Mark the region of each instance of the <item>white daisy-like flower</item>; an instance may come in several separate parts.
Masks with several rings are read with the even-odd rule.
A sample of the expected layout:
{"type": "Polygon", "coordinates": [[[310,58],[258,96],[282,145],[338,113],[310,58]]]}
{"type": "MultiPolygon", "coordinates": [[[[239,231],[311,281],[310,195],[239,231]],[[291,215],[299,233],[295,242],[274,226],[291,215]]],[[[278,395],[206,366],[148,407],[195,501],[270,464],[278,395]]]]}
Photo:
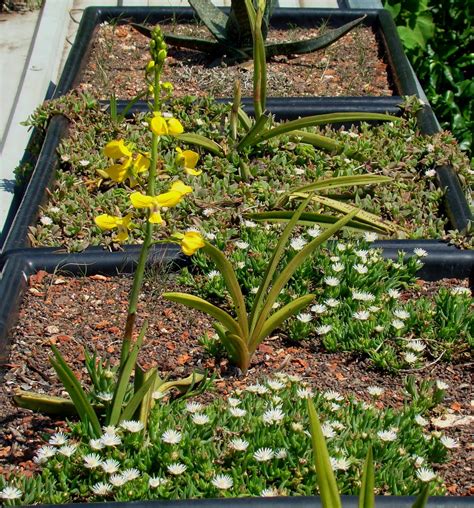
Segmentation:
{"type": "Polygon", "coordinates": [[[279,494],[277,490],[273,488],[266,488],[262,490],[260,494],[261,497],[277,497],[279,494]]]}
{"type": "Polygon", "coordinates": [[[144,425],[142,422],[133,420],[125,420],[120,423],[121,428],[132,433],[137,433],[143,430],[144,429],[144,425]]]}
{"type": "Polygon", "coordinates": [[[363,264],[358,264],[354,265],[354,270],[359,274],[364,274],[368,273],[368,267],[363,264]]]}
{"type": "Polygon", "coordinates": [[[337,307],[340,303],[337,299],[331,298],[327,298],[324,303],[329,307],[333,308],[337,307]]]}
{"type": "Polygon", "coordinates": [[[233,450],[240,451],[244,451],[248,448],[249,444],[249,442],[243,439],[239,438],[235,438],[230,441],[229,447],[230,446],[233,450]]]}
{"type": "Polygon", "coordinates": [[[471,296],[471,291],[469,288],[460,286],[458,286],[450,289],[450,293],[453,295],[462,295],[471,296]]]}
{"type": "Polygon", "coordinates": [[[23,494],[21,490],[15,487],[11,486],[5,486],[0,492],[0,498],[7,500],[13,500],[21,498],[23,494]]]}
{"type": "Polygon", "coordinates": [[[76,451],[78,447],[78,445],[76,444],[71,444],[69,445],[64,445],[59,448],[58,452],[64,456],[69,457],[71,457],[76,451]]]}
{"type": "Polygon", "coordinates": [[[344,457],[340,458],[336,458],[330,457],[331,466],[333,470],[338,471],[336,470],[347,471],[350,467],[351,463],[350,459],[344,457]]]}
{"type": "Polygon", "coordinates": [[[358,311],[353,313],[353,318],[357,320],[364,321],[368,320],[370,316],[370,313],[367,311],[358,311]]]}
{"type": "Polygon", "coordinates": [[[249,392],[254,393],[256,393],[262,395],[268,393],[268,388],[263,385],[262,385],[259,383],[256,384],[247,386],[246,390],[249,392]]]}
{"type": "Polygon", "coordinates": [[[285,384],[280,381],[276,380],[268,380],[267,383],[268,387],[272,390],[274,391],[278,391],[282,390],[285,386],[285,384]]]}
{"type": "Polygon", "coordinates": [[[416,363],[418,359],[417,355],[411,352],[406,352],[403,357],[406,363],[411,364],[416,363]]]}
{"type": "Polygon", "coordinates": [[[378,430],[377,435],[382,441],[387,442],[391,442],[396,440],[397,438],[397,433],[394,429],[390,429],[390,430],[383,431],[379,431],[378,430]]]}
{"type": "Polygon", "coordinates": [[[118,430],[119,430],[118,427],[111,425],[107,425],[109,426],[103,426],[102,428],[104,433],[111,434],[117,434],[118,430]]]}
{"type": "Polygon", "coordinates": [[[51,225],[53,224],[53,220],[50,217],[46,216],[42,216],[40,219],[40,221],[42,224],[46,226],[51,225]]]}
{"type": "Polygon", "coordinates": [[[207,239],[212,241],[216,239],[216,234],[215,234],[211,232],[205,232],[204,235],[206,238],[207,239]]]}
{"type": "Polygon", "coordinates": [[[140,472],[138,469],[134,468],[127,468],[129,469],[125,469],[122,473],[122,477],[128,482],[128,481],[132,481],[140,477],[140,472]]]}
{"type": "MultiPolygon", "coordinates": [[[[298,383],[302,381],[302,377],[297,374],[288,374],[287,376],[288,380],[294,383],[298,383]]],[[[284,373],[280,373],[281,375],[285,375],[284,373]]]]}
{"type": "Polygon", "coordinates": [[[381,325],[378,325],[374,327],[374,330],[379,333],[383,332],[385,329],[385,327],[381,325]]]}
{"type": "Polygon", "coordinates": [[[313,238],[315,238],[319,236],[321,232],[321,228],[319,226],[316,226],[312,227],[307,230],[307,234],[313,238]]]}
{"type": "Polygon", "coordinates": [[[307,243],[307,242],[303,237],[299,236],[294,238],[290,241],[290,246],[295,250],[297,251],[302,250],[307,243]]]}
{"type": "Polygon", "coordinates": [[[58,213],[60,212],[60,208],[56,206],[54,206],[50,208],[49,211],[50,212],[54,214],[54,213],[58,213]]]}
{"type": "Polygon", "coordinates": [[[405,320],[409,318],[411,314],[403,309],[395,309],[393,312],[394,316],[399,319],[401,320],[405,320]]]}
{"type": "Polygon", "coordinates": [[[173,463],[167,466],[167,470],[169,473],[177,476],[182,474],[187,470],[187,466],[185,464],[179,463],[173,463]]]}
{"type": "Polygon", "coordinates": [[[436,170],[432,169],[425,171],[425,176],[430,177],[434,177],[436,174],[436,170]]]}
{"type": "Polygon", "coordinates": [[[427,251],[421,248],[415,248],[414,250],[414,254],[418,257],[424,257],[428,256],[428,255],[427,251]]]}
{"type": "Polygon", "coordinates": [[[307,323],[311,322],[312,318],[311,314],[307,313],[301,313],[296,316],[296,317],[299,321],[303,323],[307,323]]]}
{"type": "Polygon", "coordinates": [[[391,323],[392,327],[396,329],[396,330],[400,330],[404,328],[405,327],[405,323],[402,320],[398,319],[393,319],[391,323]]]}
{"type": "Polygon", "coordinates": [[[337,243],[336,248],[338,251],[343,252],[347,250],[347,246],[345,244],[341,243],[337,243]]]}
{"type": "Polygon", "coordinates": [[[233,397],[229,397],[227,400],[228,404],[232,407],[236,407],[241,404],[241,400],[233,397]]]}
{"type": "Polygon", "coordinates": [[[256,228],[258,224],[250,220],[244,220],[243,223],[245,227],[250,228],[256,228]]]}
{"type": "Polygon", "coordinates": [[[194,424],[199,425],[204,425],[208,423],[209,423],[210,419],[208,415],[201,413],[194,413],[192,417],[192,420],[194,424]]]}
{"type": "Polygon", "coordinates": [[[115,473],[119,470],[120,466],[120,464],[117,460],[113,459],[108,459],[101,462],[100,466],[105,473],[111,474],[115,473]]]}
{"type": "Polygon", "coordinates": [[[165,478],[161,477],[150,477],[148,481],[148,484],[150,488],[156,488],[163,485],[167,483],[169,481],[165,478]]]}
{"type": "Polygon", "coordinates": [[[211,208],[205,208],[202,212],[205,217],[208,217],[212,215],[216,212],[216,210],[211,208]]]}
{"type": "Polygon", "coordinates": [[[344,266],[343,264],[338,262],[339,263],[333,263],[331,267],[334,272],[338,273],[343,271],[345,267],[344,266]]]}
{"type": "Polygon", "coordinates": [[[340,284],[340,280],[336,277],[332,277],[330,276],[324,278],[323,281],[325,284],[331,287],[336,287],[340,284]]]}
{"type": "Polygon", "coordinates": [[[331,262],[336,263],[340,261],[340,256],[330,256],[330,258],[329,258],[331,262]]]}
{"type": "Polygon", "coordinates": [[[429,482],[436,478],[436,474],[431,470],[427,468],[423,467],[421,468],[420,468],[416,471],[416,475],[420,481],[425,482],[429,482]]]}
{"type": "Polygon", "coordinates": [[[328,390],[323,393],[323,396],[326,400],[331,401],[340,401],[344,400],[344,398],[339,392],[332,390],[328,390]]]}
{"type": "Polygon", "coordinates": [[[102,444],[107,447],[112,447],[117,446],[121,444],[121,438],[115,434],[108,433],[106,432],[100,439],[102,444]]]}
{"type": "Polygon", "coordinates": [[[233,479],[228,475],[223,474],[219,474],[214,476],[211,482],[214,486],[215,487],[220,490],[226,490],[232,488],[233,484],[233,479]]]}
{"type": "Polygon", "coordinates": [[[242,262],[238,262],[237,261],[236,266],[238,269],[242,269],[245,268],[245,262],[241,261],[242,262]]]}
{"type": "Polygon", "coordinates": [[[395,289],[389,289],[388,292],[388,296],[393,299],[397,299],[400,298],[401,294],[400,291],[399,291],[395,289]]]}
{"type": "Polygon", "coordinates": [[[375,397],[379,397],[384,393],[384,389],[382,387],[376,386],[369,386],[367,389],[368,392],[371,396],[375,397]]]}
{"type": "Polygon", "coordinates": [[[86,167],[91,164],[89,160],[80,160],[79,163],[81,166],[86,167]]]}
{"type": "Polygon", "coordinates": [[[98,482],[91,487],[92,492],[96,495],[100,496],[104,496],[110,493],[112,489],[112,487],[109,483],[105,482],[98,482]]]}
{"type": "Polygon", "coordinates": [[[291,424],[292,430],[294,430],[296,432],[301,432],[305,429],[304,428],[302,424],[298,422],[294,422],[291,424]]]}
{"type": "Polygon", "coordinates": [[[285,415],[281,408],[271,408],[264,412],[264,413],[262,417],[264,423],[270,424],[277,423],[281,422],[284,419],[285,415]]]}
{"type": "Polygon", "coordinates": [[[253,287],[250,289],[250,293],[253,294],[257,294],[259,289],[258,287],[253,287]]]}
{"type": "Polygon", "coordinates": [[[372,293],[354,290],[352,290],[352,297],[354,300],[367,302],[371,302],[375,300],[375,296],[372,293]]]}
{"type": "Polygon", "coordinates": [[[378,312],[380,309],[380,307],[376,306],[369,306],[368,309],[369,312],[374,313],[378,312]]]}
{"type": "Polygon", "coordinates": [[[425,426],[429,424],[428,420],[427,420],[420,415],[416,415],[414,419],[417,424],[421,426],[425,426]]]}
{"type": "Polygon", "coordinates": [[[107,402],[112,401],[114,394],[111,392],[100,392],[96,394],[96,397],[101,400],[107,402]]]}
{"type": "Polygon", "coordinates": [[[246,242],[242,241],[236,241],[235,244],[239,249],[243,249],[243,250],[248,248],[249,246],[250,245],[246,242]]]}
{"type": "Polygon", "coordinates": [[[459,447],[459,445],[458,441],[450,437],[446,436],[442,436],[440,440],[441,443],[445,448],[450,449],[454,449],[459,447]]]}
{"type": "Polygon", "coordinates": [[[187,412],[192,413],[199,413],[203,411],[204,407],[204,405],[198,402],[192,401],[186,403],[185,408],[187,412]]]}
{"type": "Polygon", "coordinates": [[[182,433],[173,429],[168,429],[163,433],[161,437],[162,441],[168,444],[178,444],[182,439],[182,433]]]}
{"type": "Polygon", "coordinates": [[[305,169],[301,168],[296,168],[295,167],[294,172],[297,175],[301,175],[305,174],[305,169]]]}
{"type": "Polygon", "coordinates": [[[302,388],[298,388],[296,393],[298,397],[302,399],[311,398],[314,396],[313,392],[310,388],[306,387],[300,387],[302,388]]]}
{"type": "Polygon", "coordinates": [[[114,486],[117,487],[123,486],[127,481],[126,478],[124,478],[122,474],[112,474],[109,478],[109,483],[114,486]]]}
{"type": "Polygon", "coordinates": [[[216,270],[212,270],[207,274],[207,278],[210,280],[221,276],[221,274],[220,272],[216,270]]]}
{"type": "Polygon", "coordinates": [[[365,241],[371,243],[377,240],[378,237],[376,233],[370,232],[366,232],[365,234],[364,232],[364,237],[365,241]]]}
{"type": "Polygon", "coordinates": [[[165,394],[164,392],[160,390],[157,390],[152,392],[152,398],[155,400],[159,400],[164,398],[165,394]]]}
{"type": "Polygon", "coordinates": [[[336,433],[330,424],[326,423],[325,423],[321,425],[321,428],[323,436],[328,439],[333,438],[336,434],[336,433]]]}
{"type": "Polygon", "coordinates": [[[89,469],[94,469],[100,466],[101,466],[102,462],[101,457],[97,454],[92,453],[94,454],[90,454],[83,456],[84,466],[89,469]]]}
{"type": "Polygon", "coordinates": [[[337,411],[339,410],[341,406],[339,404],[335,403],[331,403],[330,408],[333,411],[337,411]]]}
{"type": "Polygon", "coordinates": [[[100,438],[98,439],[91,439],[89,442],[89,446],[94,450],[100,450],[104,448],[104,444],[102,442],[100,438]]]}
{"type": "Polygon", "coordinates": [[[367,250],[363,250],[357,249],[353,251],[355,252],[354,253],[365,262],[366,259],[369,254],[369,251],[367,250]]]}
{"type": "Polygon", "coordinates": [[[332,330],[332,325],[320,325],[322,326],[318,326],[315,330],[318,335],[324,335],[328,333],[332,330]]]}
{"type": "Polygon", "coordinates": [[[49,440],[49,445],[53,445],[60,446],[67,444],[68,438],[65,433],[61,432],[58,432],[53,435],[49,440]]]}
{"type": "Polygon", "coordinates": [[[425,459],[423,457],[415,455],[413,455],[414,462],[414,466],[417,468],[420,468],[423,464],[425,461],[425,459]]]}
{"type": "Polygon", "coordinates": [[[336,420],[329,422],[329,423],[333,429],[340,431],[345,429],[345,425],[341,422],[336,420]]]}
{"type": "Polygon", "coordinates": [[[276,450],[275,451],[275,458],[279,459],[283,459],[287,458],[288,454],[287,450],[284,448],[280,448],[276,450]]]}
{"type": "Polygon", "coordinates": [[[274,451],[270,448],[264,447],[266,448],[259,448],[253,455],[254,458],[259,462],[265,462],[269,461],[273,459],[275,455],[274,451]]]}
{"type": "Polygon", "coordinates": [[[36,455],[33,459],[35,463],[40,464],[41,464],[47,461],[47,460],[55,455],[57,451],[57,449],[51,446],[42,446],[37,450],[36,455]]]}
{"type": "Polygon", "coordinates": [[[426,349],[426,344],[420,340],[416,339],[417,340],[409,340],[406,344],[406,348],[410,349],[416,352],[421,352],[426,349]]]}
{"type": "Polygon", "coordinates": [[[229,410],[230,414],[235,417],[238,418],[244,417],[246,414],[248,412],[244,409],[237,407],[230,407],[229,410]]]}
{"type": "Polygon", "coordinates": [[[321,304],[315,304],[309,309],[316,314],[323,314],[327,311],[327,307],[325,305],[321,304]]]}

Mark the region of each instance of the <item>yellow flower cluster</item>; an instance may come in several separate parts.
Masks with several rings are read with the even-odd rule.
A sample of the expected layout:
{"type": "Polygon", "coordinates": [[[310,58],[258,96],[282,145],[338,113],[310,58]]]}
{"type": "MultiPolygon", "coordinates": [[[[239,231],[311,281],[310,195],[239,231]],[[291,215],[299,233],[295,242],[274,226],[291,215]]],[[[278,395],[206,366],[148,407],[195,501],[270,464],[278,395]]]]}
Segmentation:
{"type": "Polygon", "coordinates": [[[104,149],[104,155],[109,158],[114,160],[114,164],[105,170],[98,170],[102,176],[109,178],[118,183],[121,183],[128,179],[131,187],[137,186],[137,178],[139,174],[147,171],[150,165],[150,159],[145,155],[140,153],[135,154],[131,151],[130,144],[128,147],[123,140],[115,140],[108,143],[104,149]]]}

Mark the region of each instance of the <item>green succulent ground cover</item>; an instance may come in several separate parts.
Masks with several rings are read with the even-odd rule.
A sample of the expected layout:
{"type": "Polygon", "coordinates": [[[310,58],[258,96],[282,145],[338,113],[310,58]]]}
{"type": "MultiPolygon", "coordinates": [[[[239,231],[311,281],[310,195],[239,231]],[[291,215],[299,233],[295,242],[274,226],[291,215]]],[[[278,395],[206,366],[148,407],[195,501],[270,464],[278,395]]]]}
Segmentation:
{"type": "MultiPolygon", "coordinates": [[[[280,373],[271,379],[261,379],[224,397],[208,395],[206,404],[195,400],[159,401],[152,410],[148,432],[144,433],[138,422],[123,422],[121,427],[106,427],[101,438],[91,440],[82,425],[73,423],[71,433],[53,435],[35,455],[35,461],[42,465],[41,472],[32,478],[10,479],[8,486],[16,485],[23,493],[21,504],[91,501],[121,501],[215,497],[296,495],[315,495],[316,479],[311,450],[306,399],[311,396],[321,418],[331,460],[341,494],[354,494],[359,492],[362,466],[368,447],[373,445],[376,492],[396,495],[417,494],[427,481],[431,481],[430,492],[437,495],[444,492],[442,481],[432,470],[432,466],[445,461],[454,442],[440,433],[427,431],[431,411],[442,399],[447,385],[433,381],[424,381],[417,386],[413,379],[407,380],[404,404],[397,409],[375,407],[376,400],[384,391],[376,387],[368,387],[373,402],[368,403],[354,397],[345,397],[335,391],[317,392],[296,377],[280,373]]],[[[0,476],[0,490],[8,484],[0,476]]],[[[5,503],[19,503],[18,498],[5,503]]]]}
{"type": "MultiPolygon", "coordinates": [[[[173,220],[159,230],[162,237],[175,230],[191,226],[211,227],[218,222],[223,229],[230,227],[244,212],[269,211],[275,207],[282,193],[293,187],[325,177],[364,174],[368,173],[391,176],[395,182],[382,186],[370,186],[344,192],[344,198],[362,208],[398,225],[400,230],[397,236],[409,238],[441,238],[447,235],[446,219],[442,211],[443,191],[437,188],[433,169],[435,164],[450,163],[458,173],[467,193],[472,187],[474,177],[467,162],[448,132],[431,137],[419,136],[414,113],[417,107],[412,101],[407,103],[403,119],[399,122],[374,126],[364,125],[347,129],[322,128],[324,134],[344,144],[348,151],[356,149],[364,162],[350,158],[344,153],[337,155],[325,153],[307,144],[299,144],[284,137],[262,144],[249,155],[247,163],[254,178],[246,182],[240,178],[238,155],[225,158],[202,152],[199,167],[203,172],[201,176],[188,178],[187,182],[193,186],[193,199],[173,209],[173,220]]],[[[61,162],[56,181],[40,214],[37,224],[30,229],[30,241],[33,246],[63,246],[72,251],[81,250],[91,245],[105,244],[111,246],[112,240],[94,225],[94,217],[101,213],[125,213],[130,207],[126,186],[102,180],[97,170],[107,168],[108,162],[102,153],[103,146],[112,139],[122,138],[144,151],[149,150],[145,114],[120,123],[114,122],[108,113],[101,110],[93,99],[73,94],[46,105],[33,116],[32,123],[41,126],[53,112],[61,112],[71,119],[70,136],[61,143],[59,150],[61,162]]],[[[228,115],[230,106],[216,103],[212,100],[187,99],[172,101],[168,110],[183,122],[185,131],[205,135],[223,144],[229,136],[228,115]]],[[[169,185],[168,178],[185,178],[182,169],[176,165],[172,155],[165,155],[166,167],[158,184],[159,191],[169,185]]],[[[163,154],[172,153],[177,141],[163,140],[163,154]]],[[[139,241],[144,233],[136,228],[131,236],[133,242],[139,241]]],[[[468,244],[465,238],[457,239],[468,244]]]]}

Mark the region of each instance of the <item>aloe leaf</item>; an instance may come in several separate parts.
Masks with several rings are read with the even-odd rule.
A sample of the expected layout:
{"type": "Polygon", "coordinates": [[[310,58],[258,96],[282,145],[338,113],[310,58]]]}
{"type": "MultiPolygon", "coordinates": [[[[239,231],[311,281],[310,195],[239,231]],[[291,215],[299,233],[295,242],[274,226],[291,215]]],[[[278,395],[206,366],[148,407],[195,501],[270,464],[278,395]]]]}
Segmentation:
{"type": "Polygon", "coordinates": [[[43,413],[41,414],[68,416],[78,415],[77,409],[72,400],[68,398],[53,396],[20,390],[16,390],[13,398],[15,402],[19,407],[43,413]]]}
{"type": "Polygon", "coordinates": [[[253,353],[257,348],[259,344],[287,319],[309,305],[316,295],[312,294],[309,294],[298,298],[277,311],[267,319],[258,336],[251,336],[249,343],[249,347],[250,353],[253,353]]]}
{"type": "Polygon", "coordinates": [[[366,457],[364,465],[362,474],[361,487],[359,495],[358,508],[375,508],[375,502],[374,485],[375,487],[374,473],[373,454],[372,447],[370,446],[366,457]]]}
{"type": "Polygon", "coordinates": [[[248,344],[240,337],[237,335],[229,333],[225,333],[225,340],[222,340],[223,344],[230,355],[233,362],[245,373],[248,369],[250,362],[250,356],[248,344]]]}
{"type": "Polygon", "coordinates": [[[331,138],[317,134],[304,131],[300,130],[294,130],[292,134],[291,140],[293,141],[305,143],[310,144],[320,149],[333,153],[340,153],[344,150],[344,145],[335,141],[331,138]]]}
{"type": "Polygon", "coordinates": [[[208,138],[204,136],[198,134],[188,133],[184,133],[177,136],[177,139],[185,143],[191,144],[199,146],[220,157],[224,157],[224,153],[220,145],[208,138]]]}
{"type": "Polygon", "coordinates": [[[210,315],[220,322],[227,330],[237,335],[242,336],[242,331],[238,323],[226,312],[203,299],[190,294],[169,292],[171,293],[164,293],[163,298],[197,309],[210,315]]]}
{"type": "MultiPolygon", "coordinates": [[[[310,226],[317,224],[324,228],[336,223],[339,219],[338,217],[310,212],[305,212],[301,214],[300,218],[297,222],[298,225],[303,225],[310,226]]],[[[269,212],[265,212],[245,214],[245,217],[251,220],[260,221],[265,221],[273,223],[284,222],[288,222],[292,217],[294,213],[293,211],[271,211],[269,212]]],[[[360,222],[356,216],[355,218],[347,223],[346,227],[358,231],[369,231],[383,234],[386,233],[386,228],[380,228],[374,225],[370,225],[365,222],[360,222]]]]}
{"type": "Polygon", "coordinates": [[[240,107],[238,111],[238,115],[240,122],[242,126],[246,131],[250,130],[252,126],[252,122],[250,118],[244,110],[240,107]]]}
{"type": "Polygon", "coordinates": [[[129,385],[131,374],[136,364],[137,358],[145,336],[148,326],[147,320],[145,321],[142,326],[138,337],[134,345],[128,355],[127,359],[119,373],[119,375],[112,402],[111,407],[108,424],[114,426],[118,424],[120,420],[120,416],[124,399],[129,385]]]}
{"type": "Polygon", "coordinates": [[[222,276],[229,291],[234,305],[240,329],[240,333],[232,332],[244,338],[248,337],[249,330],[246,306],[244,298],[242,294],[241,289],[234,271],[231,264],[220,250],[207,242],[205,244],[202,250],[212,258],[222,276]]]}
{"type": "Polygon", "coordinates": [[[341,502],[335,478],[333,473],[327,448],[320,423],[312,400],[308,398],[307,401],[310,425],[310,429],[313,453],[322,508],[342,508],[341,502]]]}
{"type": "Polygon", "coordinates": [[[96,414],[92,406],[88,400],[85,392],[73,372],[67,364],[58,349],[53,345],[51,345],[55,358],[56,359],[51,358],[50,361],[52,365],[74,404],[81,419],[85,422],[90,424],[93,432],[96,437],[100,436],[101,432],[101,427],[96,414]]]}
{"type": "Polygon", "coordinates": [[[277,55],[302,54],[316,51],[324,48],[332,44],[362,22],[366,17],[365,15],[355,20],[351,21],[340,27],[330,30],[323,35],[312,38],[306,40],[271,44],[266,44],[266,50],[269,57],[277,55]]]}
{"type": "Polygon", "coordinates": [[[237,150],[240,150],[255,143],[256,139],[257,141],[261,135],[265,130],[266,125],[270,119],[270,116],[263,114],[261,114],[258,118],[253,126],[242,139],[237,146],[237,150]]]}
{"type": "Polygon", "coordinates": [[[276,278],[269,292],[262,310],[258,314],[258,319],[255,319],[255,326],[252,330],[252,336],[259,336],[261,329],[271,310],[273,303],[275,302],[283,287],[300,265],[324,242],[348,223],[358,212],[356,209],[355,211],[346,215],[333,225],[329,227],[307,245],[292,258],[288,264],[276,278]]]}
{"type": "Polygon", "coordinates": [[[264,299],[275,273],[285,248],[285,246],[292,232],[304,209],[307,205],[310,198],[308,197],[298,208],[294,213],[280,236],[277,244],[273,251],[272,256],[268,264],[264,275],[255,297],[250,316],[250,331],[252,336],[254,336],[254,330],[260,320],[261,320],[260,311],[264,303],[264,299]]]}
{"type": "Polygon", "coordinates": [[[119,419],[117,423],[124,420],[131,420],[133,417],[143,399],[147,393],[154,384],[157,374],[156,368],[154,368],[152,373],[148,378],[143,384],[138,391],[136,391],[131,399],[126,406],[121,414],[119,419]]]}
{"type": "Polygon", "coordinates": [[[334,113],[308,116],[303,118],[286,122],[265,132],[259,137],[258,142],[267,140],[273,137],[289,133],[291,134],[292,131],[314,126],[319,125],[335,123],[344,123],[366,121],[397,121],[401,120],[397,117],[385,114],[375,113],[347,112],[342,113],[334,113]]]}
{"type": "Polygon", "coordinates": [[[429,489],[429,484],[426,484],[423,489],[417,497],[413,505],[412,504],[412,508],[424,508],[426,505],[428,499],[429,489]]]}
{"type": "Polygon", "coordinates": [[[319,190],[327,190],[342,187],[362,185],[368,185],[384,183],[394,181],[390,177],[378,175],[352,175],[350,176],[346,176],[323,179],[313,183],[291,189],[288,194],[299,192],[313,192],[319,190]]]}
{"type": "Polygon", "coordinates": [[[228,16],[221,10],[217,7],[209,0],[189,0],[189,3],[200,19],[206,26],[218,42],[227,43],[228,41],[226,25],[228,21],[228,16]]]}

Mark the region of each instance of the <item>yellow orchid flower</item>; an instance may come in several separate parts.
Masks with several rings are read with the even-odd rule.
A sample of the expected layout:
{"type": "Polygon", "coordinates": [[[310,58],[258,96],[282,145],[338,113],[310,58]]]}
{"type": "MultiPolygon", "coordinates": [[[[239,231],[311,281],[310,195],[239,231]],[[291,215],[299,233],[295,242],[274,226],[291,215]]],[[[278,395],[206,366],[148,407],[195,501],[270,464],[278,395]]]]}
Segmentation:
{"type": "Polygon", "coordinates": [[[124,140],[120,139],[121,140],[114,140],[108,143],[104,148],[103,152],[105,156],[111,158],[115,159],[119,159],[123,157],[131,157],[132,153],[128,147],[125,144],[124,140]]]}
{"type": "Polygon", "coordinates": [[[150,128],[154,134],[158,136],[167,135],[176,136],[184,132],[184,129],[181,123],[177,119],[173,118],[164,118],[160,112],[155,112],[153,117],[149,120],[150,128]]]}
{"type": "Polygon", "coordinates": [[[176,158],[177,163],[182,165],[184,168],[186,173],[190,175],[197,176],[201,174],[203,170],[196,170],[195,167],[197,164],[199,157],[198,153],[191,150],[185,150],[183,151],[180,147],[175,147],[178,154],[176,158]]]}
{"type": "Polygon", "coordinates": [[[127,240],[129,236],[129,230],[132,226],[131,222],[132,214],[128,214],[124,217],[113,216],[106,214],[102,214],[94,218],[95,224],[102,230],[110,230],[118,228],[118,232],[113,239],[121,243],[127,240]]]}
{"type": "Polygon", "coordinates": [[[152,196],[144,195],[139,192],[135,192],[130,195],[130,199],[133,206],[138,209],[143,208],[149,208],[150,212],[148,220],[150,223],[159,224],[163,222],[159,209],[160,209],[160,205],[157,200],[158,196],[152,196]]]}
{"type": "Polygon", "coordinates": [[[174,118],[170,118],[167,120],[168,126],[169,134],[173,136],[178,136],[178,135],[183,133],[184,129],[180,121],[174,118]]]}
{"type": "Polygon", "coordinates": [[[203,248],[205,244],[204,240],[202,236],[199,232],[195,231],[187,231],[183,236],[180,242],[182,251],[186,255],[190,256],[194,254],[198,249],[203,248]]]}

